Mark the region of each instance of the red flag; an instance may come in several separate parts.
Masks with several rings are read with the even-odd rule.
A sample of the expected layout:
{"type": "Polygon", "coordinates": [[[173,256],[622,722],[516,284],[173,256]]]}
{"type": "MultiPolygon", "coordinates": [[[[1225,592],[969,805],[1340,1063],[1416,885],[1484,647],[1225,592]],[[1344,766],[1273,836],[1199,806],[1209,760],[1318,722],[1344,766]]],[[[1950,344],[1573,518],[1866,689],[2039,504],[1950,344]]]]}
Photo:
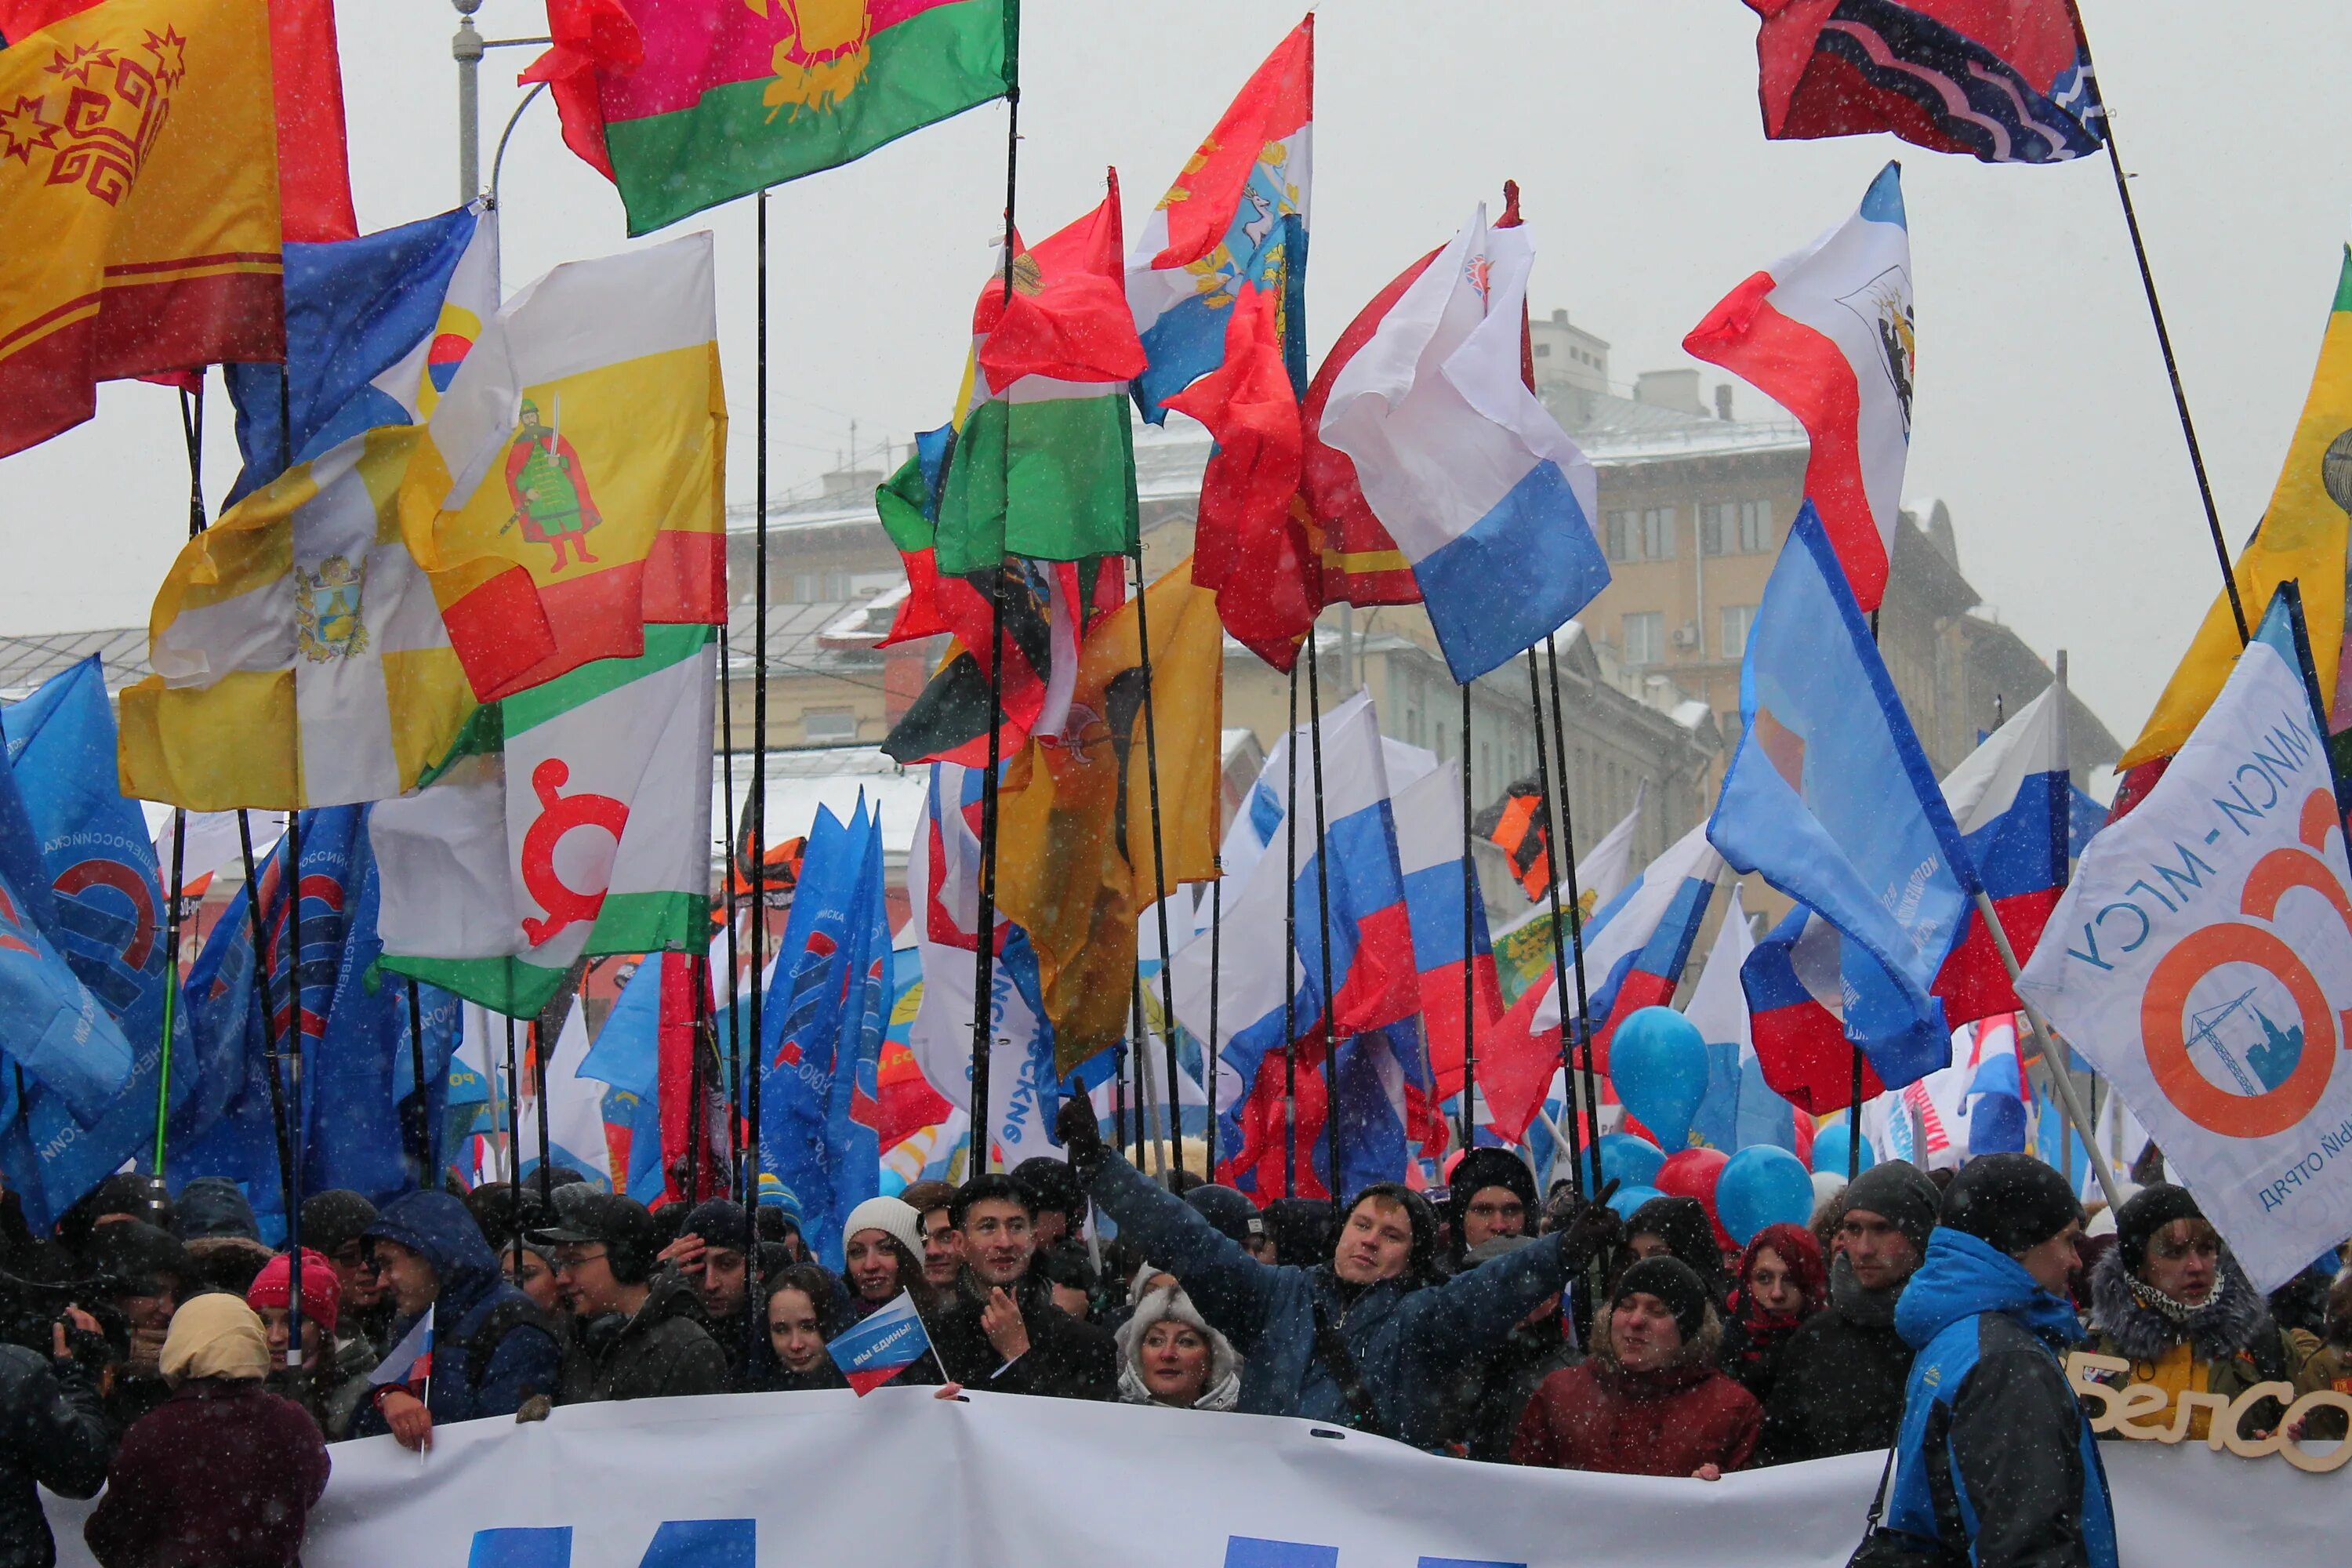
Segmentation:
{"type": "Polygon", "coordinates": [[[1146,360],[1127,299],[1118,183],[1115,169],[1108,174],[1107,197],[1094,212],[1030,248],[1023,249],[1016,231],[1010,300],[1000,285],[983,289],[974,311],[973,333],[986,336],[977,357],[991,387],[1002,390],[1022,376],[1035,375],[1067,381],[1097,383],[1128,380],[1142,373],[1146,360]]]}
{"type": "Polygon", "coordinates": [[[693,1067],[707,1008],[698,1005],[698,993],[707,1000],[709,982],[706,957],[671,952],[656,954],[661,966],[657,1036],[657,1077],[665,1191],[662,1201],[696,1201],[723,1193],[726,1184],[711,1136],[708,1107],[712,1081],[706,1075],[703,1115],[697,1118],[693,1083],[693,1067]],[[684,1187],[691,1138],[700,1142],[691,1158],[698,1173],[697,1191],[689,1194],[684,1187]]]}
{"type": "Polygon", "coordinates": [[[1300,480],[1303,435],[1299,408],[1284,362],[1275,294],[1244,281],[1227,329],[1224,359],[1219,366],[1165,404],[1192,416],[1207,427],[1217,444],[1203,475],[1192,563],[1194,584],[1217,593],[1220,617],[1228,632],[1275,668],[1287,672],[1324,602],[1319,564],[1294,504],[1300,480]]]}
{"type": "Polygon", "coordinates": [[[618,0],[548,0],[549,29],[552,47],[535,59],[518,78],[518,85],[546,81],[558,110],[563,142],[581,158],[610,180],[615,177],[609,153],[596,79],[599,68],[625,73],[643,63],[644,45],[635,23],[618,0]]]}
{"type": "Polygon", "coordinates": [[[358,232],[350,187],[343,89],[340,66],[333,0],[270,0],[274,106],[276,113],[283,237],[289,242],[326,242],[354,238],[358,232]]]}

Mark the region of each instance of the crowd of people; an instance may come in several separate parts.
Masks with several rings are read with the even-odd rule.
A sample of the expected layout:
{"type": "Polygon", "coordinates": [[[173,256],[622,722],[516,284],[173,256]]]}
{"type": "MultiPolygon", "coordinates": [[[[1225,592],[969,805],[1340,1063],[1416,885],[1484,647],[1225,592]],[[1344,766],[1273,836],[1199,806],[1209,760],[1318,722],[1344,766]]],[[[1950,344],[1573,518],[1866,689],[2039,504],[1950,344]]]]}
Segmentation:
{"type": "Polygon", "coordinates": [[[1373,1184],[1342,1205],[1288,1198],[1262,1208],[1231,1187],[1150,1178],[1107,1146],[1082,1099],[1063,1112],[1067,1158],[866,1200],[843,1224],[838,1274],[814,1262],[793,1195],[769,1181],[751,1209],[723,1197],[653,1211],[555,1169],[517,1186],[408,1193],[380,1209],[353,1192],[318,1193],[300,1206],[301,1263],[264,1245],[254,1212],[231,1183],[110,1177],[43,1237],[27,1233],[12,1198],[0,1206],[0,1568],[49,1568],[54,1550],[35,1487],[99,1501],[84,1536],[103,1568],[293,1565],[338,1440],[381,1434],[424,1450],[442,1425],[595,1401],[847,1387],[826,1345],[863,1317],[907,1296],[931,1344],[899,1382],[1171,1408],[1304,1416],[1474,1460],[1707,1480],[1743,1468],[1888,1447],[1894,1482],[1866,1551],[1972,1553],[1979,1567],[2111,1568],[2116,1557],[2098,1453],[2060,1358],[2078,1343],[2131,1364],[2122,1380],[2232,1397],[2265,1382],[2352,1389],[2352,1276],[2322,1265],[2283,1292],[2258,1293],[2184,1188],[2147,1185],[2094,1235],[2059,1173],[2022,1155],[1990,1155],[1932,1175],[1899,1163],[1867,1169],[1804,1225],[1772,1225],[1733,1249],[1696,1199],[1655,1197],[1625,1215],[1560,1184],[1540,1199],[1529,1166],[1507,1149],[1471,1150],[1436,1202],[1401,1184],[1373,1184]]]}

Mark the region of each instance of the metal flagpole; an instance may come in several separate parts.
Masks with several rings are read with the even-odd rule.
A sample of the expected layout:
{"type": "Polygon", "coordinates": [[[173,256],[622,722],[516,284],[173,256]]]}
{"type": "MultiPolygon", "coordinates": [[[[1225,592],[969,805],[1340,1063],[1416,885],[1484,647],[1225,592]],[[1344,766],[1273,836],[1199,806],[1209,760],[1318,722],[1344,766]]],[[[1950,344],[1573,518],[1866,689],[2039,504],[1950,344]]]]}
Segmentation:
{"type": "Polygon", "coordinates": [[[284,1091],[278,1069],[279,1054],[276,1014],[269,988],[270,949],[260,903],[263,890],[254,857],[248,811],[240,808],[237,813],[242,865],[245,877],[250,936],[254,954],[251,976],[255,1005],[260,1012],[264,1029],[266,1077],[281,1178],[281,1199],[290,1210],[292,1185],[292,1152],[287,1127],[284,1091]]]}
{"type": "MultiPolygon", "coordinates": [[[[765,809],[768,748],[770,540],[769,500],[769,191],[763,187],[756,195],[756,412],[755,502],[758,517],[755,544],[755,677],[751,780],[746,809],[751,847],[751,963],[748,1039],[751,1066],[744,1083],[746,1163],[744,1180],[751,1200],[756,1200],[761,1138],[766,942],[765,809]]],[[[689,1149],[698,1151],[701,1140],[698,1131],[689,1136],[689,1149]]],[[[709,988],[706,961],[700,986],[706,995],[709,988]]],[[[690,1118],[703,1115],[698,1098],[690,1118]]],[[[756,1246],[751,1264],[756,1269],[756,1246]]]]}
{"type": "MultiPolygon", "coordinates": [[[[186,811],[176,805],[173,813],[173,858],[166,914],[166,951],[168,955],[159,1058],[159,1080],[152,1173],[161,1178],[164,1172],[173,1046],[181,984],[179,967],[182,947],[182,906],[184,896],[184,843],[186,811]]],[[[204,383],[200,375],[193,395],[183,390],[180,400],[190,479],[188,533],[193,540],[206,528],[206,509],[202,489],[201,452],[203,434],[204,383]]]]}
{"type": "Polygon", "coordinates": [[[1570,1100],[1568,1121],[1571,1188],[1581,1197],[1586,1192],[1581,1126],[1574,1102],[1577,1097],[1572,1041],[1582,1030],[1587,1015],[1588,1000],[1580,918],[1572,931],[1564,931],[1559,893],[1559,866],[1573,866],[1573,847],[1562,843],[1555,805],[1538,656],[1532,645],[1526,650],[1539,789],[1543,801],[1543,821],[1549,842],[1546,868],[1556,995],[1560,997],[1562,1078],[1570,1100]],[[1570,1015],[1565,992],[1573,973],[1575,1011],[1570,1015]],[[1574,942],[1574,963],[1570,965],[1568,942],[1574,942]]]}
{"type": "Polygon", "coordinates": [[[1474,982],[1475,903],[1479,897],[1473,859],[1472,768],[1471,764],[1472,695],[1470,684],[1461,686],[1461,766],[1463,893],[1464,898],[1463,937],[1464,965],[1462,1043],[1464,1068],[1460,1125],[1460,1144],[1465,1151],[1473,1146],[1475,1136],[1475,1070],[1474,982]]]}
{"type": "MultiPolygon", "coordinates": [[[[2210,537],[2242,646],[2250,638],[2250,624],[2234,575],[2233,563],[2222,530],[2152,271],[2120,157],[2113,114],[2101,98],[2102,134],[2119,200],[2209,529],[2210,537]]],[[[2097,75],[2079,6],[2068,5],[2085,73],[2095,85],[2097,75]]]]}
{"type": "MultiPolygon", "coordinates": [[[[1550,717],[1561,842],[1566,847],[1562,865],[1570,904],[1578,915],[1571,936],[1581,998],[1584,973],[1581,926],[1583,909],[1576,863],[1571,797],[1572,776],[1565,738],[1561,691],[1555,635],[1548,634],[1545,640],[1550,699],[1550,717]]],[[[1598,1075],[1592,1042],[1588,1034],[1584,1039],[1581,1097],[1584,1102],[1583,1146],[1591,1161],[1591,1190],[1597,1192],[1601,1187],[1598,1075]]],[[[1568,1084],[1570,1120],[1577,1119],[1578,1086],[1572,1078],[1568,1084]]]]}
{"type": "Polygon", "coordinates": [[[1211,895],[1209,1031],[1204,1059],[1204,1098],[1207,1101],[1205,1123],[1205,1177],[1214,1182],[1218,1164],[1219,1073],[1220,1050],[1219,1013],[1221,958],[1223,868],[1221,856],[1215,863],[1216,878],[1211,882],[1211,895]]]}
{"type": "Polygon", "coordinates": [[[520,1273],[523,1238],[520,1206],[520,1081],[518,1065],[516,1019],[507,1015],[504,1019],[509,1113],[507,1177],[509,1192],[509,1215],[515,1271],[520,1273]]]}
{"type": "MultiPolygon", "coordinates": [[[[301,827],[300,822],[303,763],[299,732],[293,737],[291,763],[294,795],[287,816],[289,1019],[288,1063],[289,1103],[287,1128],[290,1157],[285,1168],[289,1298],[287,1369],[299,1378],[302,1360],[300,1349],[302,1252],[299,1216],[302,1167],[306,1157],[307,1119],[302,1083],[304,1040],[301,827]]],[[[281,359],[278,379],[278,467],[281,476],[293,466],[289,368],[281,359]]]]}
{"type": "Polygon", "coordinates": [[[1297,1197],[1297,1152],[1296,983],[1293,977],[1297,964],[1296,885],[1298,869],[1297,857],[1297,787],[1298,668],[1295,661],[1289,675],[1289,728],[1285,740],[1287,755],[1287,781],[1285,800],[1286,858],[1284,997],[1284,1059],[1285,1196],[1297,1197]]]}
{"type": "Polygon", "coordinates": [[[431,1187],[436,1168],[434,1153],[436,1140],[423,1038],[423,1022],[419,982],[413,977],[406,977],[414,1102],[416,1107],[418,1183],[421,1189],[431,1187]]]}
{"type": "Polygon", "coordinates": [[[1344,1200],[1339,1184],[1338,1138],[1339,1113],[1328,872],[1330,860],[1326,821],[1324,763],[1321,743],[1319,680],[1315,628],[1310,626],[1306,649],[1309,695],[1309,719],[1318,878],[1320,990],[1325,1089],[1326,1186],[1328,1197],[1335,1204],[1344,1200]]]}
{"type": "MultiPolygon", "coordinates": [[[[740,851],[736,837],[736,816],[733,783],[734,749],[732,723],[730,628],[722,624],[719,637],[720,710],[726,875],[722,884],[725,921],[725,945],[729,981],[725,997],[730,1024],[727,1054],[730,1110],[740,1125],[744,1113],[746,1087],[742,1046],[742,1019],[735,1004],[740,977],[737,921],[740,851]]],[[[744,1161],[740,1145],[731,1166],[730,1185],[750,1210],[757,1194],[743,1191],[744,1161]]]]}
{"type": "MultiPolygon", "coordinates": [[[[1003,594],[1006,573],[1002,559],[1003,520],[999,520],[1000,561],[990,579],[991,652],[988,669],[987,752],[982,797],[982,857],[972,1026],[969,1171],[980,1175],[993,1169],[993,1140],[990,1094],[993,1034],[993,973],[1003,731],[1003,594]]],[[[1015,259],[1020,93],[1016,80],[1007,89],[1006,194],[1003,216],[1002,298],[1008,306],[1012,299],[1015,259]]],[[[1009,502],[1010,439],[1003,449],[1005,489],[1009,502]]]]}
{"type": "MultiPolygon", "coordinates": [[[[2111,1208],[2120,1208],[2122,1202],[2113,1172],[2100,1156],[2092,1137],[2092,1125],[2084,1110],[2063,1054],[2065,1047],[2057,1040],[2036,1007],[2021,991],[2017,996],[2067,1118],[2091,1144],[2092,1167],[2111,1208]]],[[[2014,989],[2021,969],[2004,927],[1989,895],[1979,889],[1974,897],[1978,911],[1987,925],[2014,989]]]]}
{"type": "MultiPolygon", "coordinates": [[[[1167,1111],[1171,1126],[1171,1169],[1181,1171],[1181,1132],[1176,1129],[1176,1084],[1180,1069],[1173,1014],[1171,935],[1167,904],[1171,891],[1166,870],[1156,734],[1156,694],[1147,605],[1149,596],[1139,538],[1131,556],[1135,569],[1139,644],[1144,683],[1142,709],[1154,873],[1154,889],[1160,963],[1159,976],[1166,1062],[1167,1111]]],[[[1139,1050],[1143,1047],[1142,1030],[1138,1031],[1139,1050]]],[[[1124,816],[1127,803],[1122,799],[1118,807],[1124,816]]]]}
{"type": "Polygon", "coordinates": [[[551,1163],[548,1096],[549,1076],[548,1058],[550,1044],[545,1037],[541,1020],[534,1017],[530,1026],[530,1039],[536,1104],[536,1130],[539,1163],[539,1184],[543,1208],[551,1215],[551,1163]]]}

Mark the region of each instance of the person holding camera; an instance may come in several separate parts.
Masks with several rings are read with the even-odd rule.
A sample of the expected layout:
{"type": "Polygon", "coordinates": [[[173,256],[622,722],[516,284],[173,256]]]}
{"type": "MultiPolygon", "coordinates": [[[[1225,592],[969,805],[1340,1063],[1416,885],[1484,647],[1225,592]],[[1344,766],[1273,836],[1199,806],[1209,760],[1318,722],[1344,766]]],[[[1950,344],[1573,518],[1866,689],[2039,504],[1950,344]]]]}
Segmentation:
{"type": "Polygon", "coordinates": [[[68,1307],[49,1327],[47,1354],[20,1343],[0,1343],[0,1568],[50,1568],[56,1559],[55,1546],[37,1490],[40,1487],[78,1500],[94,1496],[106,1480],[114,1442],[101,1406],[99,1381],[89,1363],[106,1356],[97,1321],[79,1308],[68,1307]]]}

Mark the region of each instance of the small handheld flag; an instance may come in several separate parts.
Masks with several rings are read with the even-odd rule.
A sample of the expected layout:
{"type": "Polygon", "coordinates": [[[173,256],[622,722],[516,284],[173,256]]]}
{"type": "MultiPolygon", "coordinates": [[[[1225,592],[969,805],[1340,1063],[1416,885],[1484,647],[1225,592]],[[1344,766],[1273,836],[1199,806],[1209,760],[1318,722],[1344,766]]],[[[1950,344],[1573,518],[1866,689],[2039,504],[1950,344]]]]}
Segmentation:
{"type": "Polygon", "coordinates": [[[893,1380],[898,1373],[932,1349],[926,1329],[910,1294],[903,1289],[897,1298],[827,1344],[827,1351],[853,1390],[860,1397],[893,1380]]]}
{"type": "Polygon", "coordinates": [[[398,1384],[418,1394],[429,1380],[432,1365],[435,1314],[428,1310],[399,1342],[391,1349],[368,1376],[371,1389],[398,1384]]]}

